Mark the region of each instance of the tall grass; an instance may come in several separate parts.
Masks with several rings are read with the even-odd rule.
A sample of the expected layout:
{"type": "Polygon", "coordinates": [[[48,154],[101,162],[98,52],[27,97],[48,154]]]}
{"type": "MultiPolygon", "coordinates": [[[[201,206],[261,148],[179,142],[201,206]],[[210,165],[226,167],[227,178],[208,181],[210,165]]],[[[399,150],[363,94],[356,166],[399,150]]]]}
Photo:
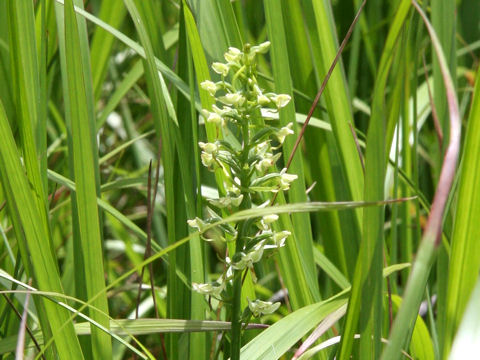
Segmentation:
{"type": "Polygon", "coordinates": [[[361,6],[360,1],[229,0],[102,0],[0,0],[0,353],[2,358],[119,359],[135,357],[157,359],[228,359],[231,342],[241,341],[240,359],[319,358],[358,359],[459,359],[479,352],[477,297],[480,265],[479,231],[480,205],[480,82],[478,74],[480,5],[474,1],[367,1],[344,49],[339,47],[361,6]],[[205,121],[199,110],[212,108],[215,100],[199,85],[206,80],[220,80],[210,68],[229,48],[269,41],[272,50],[258,59],[258,82],[269,91],[291,95],[292,100],[272,122],[280,127],[294,121],[294,134],[287,138],[277,166],[299,176],[289,191],[276,197],[274,207],[223,214],[218,223],[209,225],[206,231],[215,234],[218,225],[237,222],[274,212],[280,215],[278,229],[291,231],[285,246],[268,254],[243,279],[241,297],[234,302],[244,309],[253,298],[282,302],[278,311],[253,320],[236,340],[230,333],[231,298],[220,301],[193,292],[191,284],[212,282],[224,272],[227,254],[236,251],[232,242],[206,241],[186,223],[188,219],[209,217],[205,198],[225,195],[225,174],[220,170],[210,174],[201,165],[198,142],[214,141],[219,135],[214,125],[205,121]]]}

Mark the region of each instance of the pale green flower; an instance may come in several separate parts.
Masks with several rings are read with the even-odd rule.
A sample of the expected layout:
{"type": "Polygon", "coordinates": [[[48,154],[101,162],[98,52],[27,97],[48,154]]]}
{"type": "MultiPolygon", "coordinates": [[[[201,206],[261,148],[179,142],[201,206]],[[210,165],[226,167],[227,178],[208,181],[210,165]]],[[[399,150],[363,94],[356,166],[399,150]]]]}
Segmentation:
{"type": "Polygon", "coordinates": [[[261,173],[263,173],[270,168],[273,164],[272,160],[268,158],[264,158],[256,164],[255,163],[255,168],[261,173]]]}
{"type": "Polygon", "coordinates": [[[216,164],[216,160],[214,156],[210,153],[203,151],[201,154],[201,156],[202,164],[209,169],[212,170],[214,169],[216,164]]]}
{"type": "Polygon", "coordinates": [[[209,92],[211,96],[215,96],[216,91],[218,90],[217,85],[213,82],[209,80],[205,80],[207,81],[204,81],[200,84],[202,89],[203,89],[209,92]]]}
{"type": "Polygon", "coordinates": [[[209,154],[217,154],[219,149],[218,145],[214,143],[207,143],[199,142],[199,147],[204,151],[209,154]]]}
{"type": "Polygon", "coordinates": [[[268,97],[263,94],[259,94],[257,97],[257,101],[261,106],[267,105],[271,103],[271,101],[268,97]]]}
{"type": "Polygon", "coordinates": [[[209,112],[205,110],[203,111],[202,112],[203,116],[205,117],[207,122],[212,123],[213,123],[216,125],[224,126],[225,122],[224,118],[222,116],[215,112],[209,112]]]}
{"type": "Polygon", "coordinates": [[[254,263],[255,263],[261,260],[263,254],[264,246],[263,242],[261,242],[255,246],[252,250],[247,253],[241,252],[241,256],[240,260],[230,264],[235,270],[242,270],[248,267],[248,268],[252,268],[254,263]]]}
{"type": "Polygon", "coordinates": [[[288,126],[282,127],[276,134],[276,136],[281,145],[284,141],[287,135],[294,134],[294,131],[292,130],[293,126],[293,123],[291,122],[286,125],[288,126]]]}
{"type": "Polygon", "coordinates": [[[270,147],[269,141],[265,141],[255,146],[255,151],[256,155],[263,156],[270,147]]]}
{"type": "Polygon", "coordinates": [[[207,225],[203,220],[197,217],[195,219],[187,220],[188,225],[193,228],[196,228],[198,231],[203,232],[204,229],[207,225]]]}
{"type": "Polygon", "coordinates": [[[264,173],[266,171],[275,164],[277,160],[281,157],[281,153],[278,153],[274,155],[270,153],[266,153],[263,159],[258,162],[255,166],[255,167],[260,173],[264,173]]]}
{"type": "Polygon", "coordinates": [[[223,106],[223,109],[221,109],[217,106],[215,104],[213,105],[212,106],[212,110],[217,114],[221,116],[222,116],[232,111],[233,109],[227,106],[223,106]]]}
{"type": "Polygon", "coordinates": [[[252,52],[263,54],[267,53],[271,44],[270,41],[266,41],[256,46],[253,46],[251,49],[252,52]]]}
{"type": "Polygon", "coordinates": [[[291,99],[291,98],[289,95],[285,94],[279,94],[272,97],[273,102],[276,104],[277,108],[282,108],[288,104],[291,99]]]}
{"type": "Polygon", "coordinates": [[[292,182],[298,178],[299,177],[295,174],[287,174],[286,172],[286,168],[284,168],[280,173],[279,181],[278,186],[279,184],[279,190],[284,191],[289,190],[291,182],[292,182]]]}
{"type": "Polygon", "coordinates": [[[209,283],[201,284],[193,282],[192,285],[193,290],[203,295],[212,296],[219,298],[221,293],[225,288],[226,284],[221,277],[217,282],[213,283],[209,283]]]}
{"type": "Polygon", "coordinates": [[[242,95],[238,93],[229,93],[224,96],[218,98],[221,102],[227,105],[235,106],[238,107],[243,105],[245,101],[245,97],[242,95]]]}
{"type": "Polygon", "coordinates": [[[218,199],[208,199],[208,202],[214,206],[218,207],[219,208],[226,208],[232,206],[238,207],[241,203],[243,199],[243,195],[242,194],[236,197],[229,196],[223,197],[222,197],[218,199]]]}
{"type": "Polygon", "coordinates": [[[270,214],[265,216],[261,219],[265,222],[263,223],[269,224],[274,222],[278,220],[279,216],[276,214],[270,214]]]}
{"type": "Polygon", "coordinates": [[[270,224],[274,222],[279,219],[278,215],[274,214],[263,216],[261,220],[256,223],[257,227],[264,232],[263,234],[268,231],[271,231],[270,224]]]}
{"type": "Polygon", "coordinates": [[[226,76],[228,75],[229,70],[229,66],[226,64],[225,64],[218,62],[214,62],[212,65],[212,69],[217,73],[225,77],[226,76]]]}
{"type": "Polygon", "coordinates": [[[276,232],[273,234],[272,239],[275,244],[276,247],[282,247],[285,245],[285,241],[287,237],[291,235],[291,232],[289,231],[283,230],[285,231],[276,232]]]}
{"type": "Polygon", "coordinates": [[[238,49],[234,47],[229,47],[228,51],[224,54],[225,60],[230,63],[238,62],[243,54],[243,52],[238,49]]]}
{"type": "Polygon", "coordinates": [[[262,315],[275,313],[274,312],[280,307],[280,302],[273,303],[271,302],[259,300],[251,301],[248,298],[248,306],[254,317],[258,317],[262,315]]]}

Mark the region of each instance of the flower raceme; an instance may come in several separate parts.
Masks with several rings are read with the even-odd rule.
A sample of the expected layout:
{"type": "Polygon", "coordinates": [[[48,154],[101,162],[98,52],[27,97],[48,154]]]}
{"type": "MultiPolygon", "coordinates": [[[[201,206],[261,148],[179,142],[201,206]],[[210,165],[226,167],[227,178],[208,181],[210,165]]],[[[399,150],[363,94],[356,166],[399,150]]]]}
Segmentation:
{"type": "MultiPolygon", "coordinates": [[[[230,214],[251,208],[268,206],[265,195],[287,190],[298,175],[286,173],[286,168],[278,172],[275,165],[281,156],[280,150],[286,137],[294,133],[292,122],[281,128],[265,123],[270,119],[262,117],[262,110],[277,111],[287,105],[291,99],[290,95],[265,92],[257,83],[256,56],[267,52],[270,45],[268,41],[256,46],[245,45],[243,51],[230,47],[224,56],[226,63],[214,62],[211,69],[220,76],[220,81],[215,82],[208,80],[201,83],[201,88],[214,97],[218,105],[213,105],[211,110],[201,110],[206,122],[214,124],[217,128],[217,133],[225,135],[212,142],[199,142],[202,164],[210,171],[222,171],[224,182],[223,187],[227,192],[216,199],[207,199],[209,205],[206,210],[210,216],[205,220],[197,218],[188,221],[189,226],[198,230],[204,239],[213,241],[212,236],[223,241],[234,241],[236,252],[226,259],[226,270],[216,282],[205,284],[193,284],[193,289],[198,292],[225,301],[228,297],[226,293],[235,273],[252,270],[255,263],[261,260],[265,250],[278,248],[284,246],[286,239],[291,235],[289,231],[274,231],[271,226],[280,218],[275,214],[267,215],[251,221],[244,221],[237,224],[223,224],[218,226],[219,231],[211,233],[206,230],[208,224],[214,223],[222,218],[222,212],[230,214]],[[264,204],[255,205],[260,199],[264,204]]],[[[256,300],[249,302],[250,315],[258,316],[275,311],[279,305],[256,300]]]]}

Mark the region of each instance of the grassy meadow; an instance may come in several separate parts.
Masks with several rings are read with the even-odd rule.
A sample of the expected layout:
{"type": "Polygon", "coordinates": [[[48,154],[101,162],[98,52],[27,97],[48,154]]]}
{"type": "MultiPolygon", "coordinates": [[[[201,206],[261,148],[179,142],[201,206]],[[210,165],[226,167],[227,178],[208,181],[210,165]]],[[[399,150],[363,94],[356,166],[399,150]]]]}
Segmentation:
{"type": "Polygon", "coordinates": [[[0,359],[166,359],[170,360],[359,359],[474,359],[480,352],[480,79],[478,72],[480,49],[480,2],[472,0],[411,1],[305,0],[0,0],[0,359]]]}

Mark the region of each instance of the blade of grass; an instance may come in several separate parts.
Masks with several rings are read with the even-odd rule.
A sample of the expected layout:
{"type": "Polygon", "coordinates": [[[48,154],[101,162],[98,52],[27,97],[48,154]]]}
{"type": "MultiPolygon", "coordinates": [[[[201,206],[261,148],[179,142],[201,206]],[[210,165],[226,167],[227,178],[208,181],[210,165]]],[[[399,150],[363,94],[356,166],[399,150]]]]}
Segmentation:
{"type": "Polygon", "coordinates": [[[451,250],[447,292],[444,337],[444,358],[448,356],[455,332],[459,325],[471,294],[477,280],[477,275],[480,268],[480,250],[478,242],[480,235],[480,229],[478,225],[478,219],[480,215],[480,192],[478,186],[478,181],[480,174],[480,76],[477,76],[472,105],[469,116],[461,165],[461,171],[453,232],[451,239],[452,246],[451,250]]]}
{"type": "MultiPolygon", "coordinates": [[[[111,54],[115,39],[113,36],[103,29],[97,26],[93,35],[91,48],[92,79],[95,98],[98,99],[101,93],[103,82],[106,76],[111,54]]],[[[107,0],[102,1],[100,10],[98,14],[99,18],[108,23],[115,28],[119,28],[126,16],[126,9],[123,2],[115,0],[107,0]]]]}
{"type": "MultiPolygon", "coordinates": [[[[156,67],[153,48],[145,27],[144,22],[133,0],[124,0],[125,4],[130,15],[134,23],[141,43],[145,51],[146,58],[144,62],[145,77],[151,101],[151,105],[154,125],[158,139],[161,139],[162,159],[164,171],[166,208],[167,212],[167,231],[169,244],[173,244],[176,238],[175,205],[176,199],[181,199],[181,197],[176,197],[174,190],[174,168],[175,146],[172,127],[174,126],[171,116],[167,110],[166,103],[169,99],[167,90],[162,87],[162,78],[156,67]]],[[[182,304],[178,302],[182,295],[181,289],[177,288],[176,270],[177,266],[176,251],[169,255],[169,267],[167,284],[169,289],[167,303],[168,302],[167,313],[169,317],[181,316],[182,312],[182,304]]],[[[168,347],[169,358],[175,359],[178,355],[178,346],[176,337],[171,336],[168,347]]]]}
{"type": "MultiPolygon", "coordinates": [[[[342,167],[346,177],[351,198],[355,200],[361,199],[363,195],[363,172],[355,142],[352,136],[350,126],[354,124],[351,106],[351,101],[348,97],[348,92],[346,88],[346,82],[344,78],[341,63],[339,63],[332,72],[331,77],[325,89],[325,99],[328,113],[337,145],[342,167]]],[[[330,65],[337,54],[338,45],[335,33],[334,20],[328,3],[324,1],[313,2],[313,8],[321,52],[321,58],[314,59],[319,63],[319,71],[322,78],[328,73],[330,65]]],[[[356,212],[357,227],[360,228],[361,220],[362,217],[360,212],[356,212]]]]}
{"type": "MultiPolygon", "coordinates": [[[[41,134],[44,128],[45,120],[44,113],[41,109],[40,71],[37,59],[37,48],[35,36],[33,4],[26,2],[8,2],[7,10],[10,40],[10,64],[13,77],[11,82],[17,114],[18,128],[20,133],[23,158],[28,178],[31,185],[30,192],[36,202],[36,207],[40,213],[40,217],[45,233],[50,235],[48,217],[46,213],[46,188],[47,184],[44,174],[46,167],[46,160],[45,153],[46,147],[44,135],[41,134]]],[[[15,219],[13,224],[17,225],[16,233],[23,262],[30,276],[36,277],[31,271],[28,246],[21,240],[22,238],[19,219],[15,219]]],[[[40,309],[40,316],[45,336],[51,336],[47,317],[40,309]]],[[[55,258],[51,236],[45,236],[43,245],[50,249],[51,255],[55,258]]],[[[36,305],[42,308],[41,302],[36,305]]]]}
{"type": "Polygon", "coordinates": [[[451,360],[461,360],[469,357],[473,354],[478,354],[480,350],[479,343],[480,345],[480,330],[479,326],[480,322],[480,316],[478,304],[478,300],[480,297],[480,280],[478,280],[471,295],[470,299],[465,310],[465,312],[460,325],[451,351],[448,357],[451,360]]]}
{"type": "Polygon", "coordinates": [[[308,332],[327,316],[346,304],[347,300],[346,296],[336,296],[331,299],[304,307],[290,314],[277,322],[242,348],[241,353],[241,358],[247,360],[274,360],[278,359],[308,332]]]}
{"type": "Polygon", "coordinates": [[[453,84],[441,46],[434,30],[420,7],[413,1],[412,3],[424,22],[439,60],[446,92],[450,118],[450,139],[446,152],[437,188],[429,217],[405,292],[404,299],[391,331],[390,340],[382,355],[382,359],[397,359],[400,355],[400,350],[406,341],[406,337],[415,320],[433,261],[441,239],[441,233],[444,210],[454,177],[460,144],[460,132],[461,126],[459,116],[457,100],[453,84]]]}
{"type": "MultiPolygon", "coordinates": [[[[241,353],[242,359],[256,359],[260,360],[269,359],[274,360],[278,359],[307,333],[321,321],[343,307],[347,304],[347,295],[351,290],[351,286],[347,288],[334,296],[324,301],[304,307],[292,313],[280,320],[263,332],[253,340],[243,347],[241,353]]],[[[382,276],[386,277],[409,266],[409,264],[399,264],[383,269],[382,276]]]]}
{"type": "MultiPolygon", "coordinates": [[[[457,70],[456,57],[456,17],[451,15],[456,13],[456,5],[455,1],[441,0],[432,2],[431,7],[431,21],[443,50],[449,72],[453,76],[452,81],[454,86],[456,86],[456,75],[457,70]]],[[[439,144],[441,149],[436,159],[439,168],[449,140],[449,114],[445,88],[442,75],[441,65],[436,52],[432,50],[433,80],[433,91],[434,107],[436,111],[437,120],[441,128],[441,133],[444,133],[443,142],[439,144]]],[[[439,315],[436,323],[439,339],[440,351],[442,354],[444,341],[444,330],[448,319],[446,318],[447,312],[446,306],[448,270],[449,268],[449,257],[444,247],[440,247],[437,257],[436,270],[438,278],[437,287],[437,312],[439,315]]],[[[452,216],[445,217],[445,227],[451,227],[452,216]]],[[[444,354],[449,353],[446,348],[444,354]]]]}
{"type": "MultiPolygon", "coordinates": [[[[186,228],[187,220],[202,216],[202,212],[200,180],[200,164],[198,150],[198,124],[194,104],[179,93],[177,100],[177,118],[180,119],[177,137],[181,143],[178,148],[178,169],[181,173],[182,185],[182,190],[185,195],[185,211],[184,216],[178,218],[179,228],[183,230],[182,237],[192,231],[191,227],[186,228]],[[188,154],[194,154],[193,160],[188,154]]],[[[195,89],[195,81],[193,73],[193,66],[186,31],[184,17],[180,16],[179,52],[178,73],[182,79],[188,79],[192,99],[195,89]]],[[[205,263],[206,246],[198,236],[189,243],[189,280],[196,283],[205,283],[207,274],[203,271],[207,267],[205,263]]],[[[201,356],[207,357],[207,350],[209,346],[209,338],[203,334],[192,334],[189,338],[189,355],[192,360],[201,356]]],[[[204,297],[193,290],[190,295],[191,299],[189,306],[190,319],[201,320],[205,318],[206,309],[204,297]]]]}
{"type": "MultiPolygon", "coordinates": [[[[65,2],[65,44],[66,74],[68,81],[67,93],[69,98],[67,117],[70,124],[72,149],[71,158],[76,187],[75,195],[77,210],[79,230],[79,243],[77,249],[81,249],[85,278],[85,294],[88,299],[105,287],[102,242],[102,235],[100,227],[100,216],[97,204],[97,184],[93,175],[99,172],[95,167],[97,163],[96,139],[94,130],[93,109],[88,104],[93,102],[93,95],[91,87],[87,85],[90,78],[83,70],[82,60],[89,56],[82,55],[76,15],[73,6],[72,0],[65,2]],[[91,97],[90,102],[87,97],[91,97]]],[[[111,340],[108,335],[96,328],[92,328],[91,349],[93,358],[110,358],[112,353],[111,340]]],[[[106,296],[102,296],[91,303],[108,315],[108,304],[106,296]]],[[[109,325],[108,318],[98,313],[91,313],[90,317],[105,327],[109,325]]]]}
{"type": "MultiPolygon", "coordinates": [[[[271,53],[274,77],[275,91],[278,93],[284,93],[293,96],[290,74],[290,66],[287,57],[284,55],[288,53],[286,46],[285,30],[283,22],[282,7],[280,2],[267,0],[264,3],[267,27],[271,43],[271,53]]],[[[310,224],[310,218],[308,214],[294,214],[292,217],[293,232],[296,241],[291,241],[283,252],[285,256],[291,256],[294,252],[293,247],[298,247],[298,253],[300,256],[300,269],[296,268],[294,272],[299,276],[302,272],[304,274],[306,283],[297,282],[298,286],[306,286],[311,293],[311,299],[317,301],[320,299],[320,295],[314,263],[313,256],[313,241],[310,224]]],[[[305,189],[305,178],[302,161],[301,154],[297,152],[294,156],[290,164],[290,171],[299,177],[292,185],[288,193],[289,202],[304,202],[307,198],[305,189]]],[[[291,120],[295,118],[295,109],[294,102],[290,101],[288,105],[281,110],[279,116],[281,125],[286,126],[291,120]]],[[[285,160],[291,154],[294,148],[295,139],[291,137],[286,137],[283,148],[285,160]]],[[[283,272],[293,271],[293,269],[284,267],[283,272]]],[[[302,306],[309,305],[307,303],[296,304],[302,306]]],[[[295,288],[290,288],[290,291],[296,291],[295,288]]],[[[296,129],[294,124],[294,132],[297,133],[296,129]]]]}
{"type": "MultiPolygon", "coordinates": [[[[57,265],[50,246],[45,244],[50,237],[45,225],[46,220],[41,217],[42,212],[31,193],[30,183],[25,174],[24,169],[20,163],[20,159],[3,106],[0,100],[0,132],[3,136],[3,144],[0,148],[0,175],[2,179],[1,183],[5,192],[8,196],[8,205],[9,211],[14,217],[19,219],[22,229],[15,233],[19,234],[23,231],[30,253],[37,255],[31,257],[32,264],[35,275],[35,281],[40,289],[50,291],[63,292],[61,284],[57,265]]],[[[48,301],[44,301],[43,306],[48,321],[42,326],[50,327],[59,356],[74,359],[83,359],[82,352],[73,328],[73,323],[69,320],[68,313],[63,309],[48,301]],[[62,331],[59,330],[66,324],[62,331]]],[[[20,237],[17,241],[23,241],[20,237]]]]}
{"type": "MultiPolygon", "coordinates": [[[[355,333],[359,333],[358,329],[362,329],[360,343],[360,357],[371,358],[378,357],[380,350],[382,311],[381,303],[383,296],[381,273],[383,258],[383,209],[364,209],[364,237],[360,246],[360,252],[357,258],[356,269],[352,285],[352,293],[350,297],[345,326],[343,332],[339,355],[339,359],[346,359],[350,357],[355,333]],[[374,345],[370,344],[373,336],[374,345]]],[[[405,0],[400,3],[390,29],[380,63],[374,91],[372,111],[367,139],[366,162],[365,197],[371,201],[384,198],[384,178],[386,161],[385,152],[384,96],[389,70],[392,62],[395,45],[407,15],[410,8],[410,0],[405,0]]]]}

